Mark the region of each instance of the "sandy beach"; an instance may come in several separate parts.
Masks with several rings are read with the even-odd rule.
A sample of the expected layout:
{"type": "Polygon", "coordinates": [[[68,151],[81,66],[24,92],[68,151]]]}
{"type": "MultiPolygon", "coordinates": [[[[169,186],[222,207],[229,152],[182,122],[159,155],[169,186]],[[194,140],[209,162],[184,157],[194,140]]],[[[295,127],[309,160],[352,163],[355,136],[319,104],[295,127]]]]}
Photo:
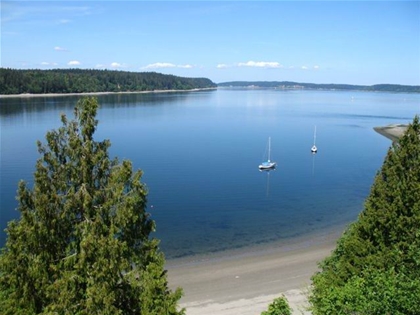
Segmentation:
{"type": "Polygon", "coordinates": [[[0,98],[26,98],[47,97],[70,96],[96,96],[114,94],[139,94],[162,93],[166,93],[189,92],[193,92],[209,90],[215,90],[218,88],[201,88],[185,90],[157,90],[137,91],[115,92],[96,92],[74,93],[47,93],[33,94],[29,93],[17,94],[0,94],[0,98]]]}
{"type": "Polygon", "coordinates": [[[292,240],[286,242],[248,249],[230,251],[208,256],[194,257],[168,261],[167,265],[170,288],[183,287],[184,293],[180,306],[186,308],[186,315],[208,315],[212,314],[225,315],[259,315],[262,311],[266,310],[273,299],[284,294],[287,298],[294,314],[311,314],[306,310],[307,306],[306,292],[310,283],[310,278],[318,268],[317,263],[329,255],[335,246],[337,238],[341,235],[343,228],[335,230],[292,240]]]}

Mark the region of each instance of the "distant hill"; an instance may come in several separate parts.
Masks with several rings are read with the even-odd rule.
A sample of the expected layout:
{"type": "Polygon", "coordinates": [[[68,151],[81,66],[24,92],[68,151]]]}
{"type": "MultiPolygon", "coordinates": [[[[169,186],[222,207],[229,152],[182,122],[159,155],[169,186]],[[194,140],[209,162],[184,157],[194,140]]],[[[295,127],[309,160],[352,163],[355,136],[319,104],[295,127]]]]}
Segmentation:
{"type": "Polygon", "coordinates": [[[303,83],[294,82],[286,81],[234,81],[230,82],[217,83],[219,87],[251,88],[263,88],[288,89],[300,89],[323,90],[349,90],[372,91],[401,92],[416,93],[420,93],[420,86],[401,85],[391,84],[380,84],[368,86],[360,85],[336,84],[325,84],[303,83]]]}
{"type": "Polygon", "coordinates": [[[207,78],[189,78],[162,74],[154,72],[135,72],[103,70],[74,69],[32,70],[22,70],[6,68],[0,68],[0,94],[7,94],[5,95],[26,93],[37,94],[60,93],[114,92],[146,91],[163,90],[187,90],[205,88],[215,88],[218,86],[207,78]]]}

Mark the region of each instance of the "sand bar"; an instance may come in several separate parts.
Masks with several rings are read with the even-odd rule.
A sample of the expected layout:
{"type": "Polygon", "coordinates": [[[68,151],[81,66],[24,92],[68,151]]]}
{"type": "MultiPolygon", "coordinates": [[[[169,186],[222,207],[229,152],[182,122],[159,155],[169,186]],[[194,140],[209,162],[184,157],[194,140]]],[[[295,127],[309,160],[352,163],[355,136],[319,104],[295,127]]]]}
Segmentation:
{"type": "Polygon", "coordinates": [[[393,124],[386,126],[374,127],[373,129],[380,134],[386,137],[394,142],[399,140],[407,130],[408,129],[408,125],[404,124],[393,124]]]}
{"type": "Polygon", "coordinates": [[[182,287],[184,291],[184,295],[180,303],[181,307],[185,307],[188,315],[208,315],[212,314],[225,315],[239,314],[244,315],[256,315],[267,309],[268,305],[278,296],[285,294],[294,310],[294,314],[311,314],[305,310],[307,303],[305,293],[310,283],[310,278],[318,268],[317,263],[329,255],[335,246],[337,238],[341,235],[344,227],[291,240],[287,242],[272,244],[262,247],[225,252],[209,256],[194,257],[176,260],[169,260],[167,264],[169,284],[171,288],[182,287]]]}

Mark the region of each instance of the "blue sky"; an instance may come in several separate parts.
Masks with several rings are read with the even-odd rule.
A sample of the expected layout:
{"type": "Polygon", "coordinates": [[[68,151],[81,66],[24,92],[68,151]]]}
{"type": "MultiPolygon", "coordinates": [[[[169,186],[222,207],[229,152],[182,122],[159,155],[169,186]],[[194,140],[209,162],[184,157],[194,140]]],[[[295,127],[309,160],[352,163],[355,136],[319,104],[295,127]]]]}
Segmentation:
{"type": "Polygon", "coordinates": [[[238,80],[290,81],[318,83],[339,83],[368,85],[383,83],[420,85],[420,1],[168,1],[5,1],[1,0],[1,67],[24,69],[80,68],[87,69],[110,69],[139,72],[150,71],[189,77],[206,77],[217,83],[238,80]]]}

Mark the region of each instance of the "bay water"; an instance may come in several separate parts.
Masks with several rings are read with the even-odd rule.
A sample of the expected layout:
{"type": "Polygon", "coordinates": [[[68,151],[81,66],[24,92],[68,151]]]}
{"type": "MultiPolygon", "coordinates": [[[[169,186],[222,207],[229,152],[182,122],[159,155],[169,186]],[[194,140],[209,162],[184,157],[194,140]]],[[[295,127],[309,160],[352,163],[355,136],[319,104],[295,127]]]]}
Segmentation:
{"type": "MultiPolygon", "coordinates": [[[[141,169],[144,173],[142,180],[148,187],[148,210],[157,224],[157,232],[152,235],[161,239],[161,247],[168,259],[273,243],[312,234],[348,224],[357,219],[377,172],[381,166],[391,142],[374,131],[372,127],[398,123],[409,123],[420,110],[420,94],[331,91],[316,91],[257,89],[219,89],[213,91],[137,94],[110,94],[97,96],[100,104],[98,115],[99,124],[95,136],[96,140],[111,139],[110,156],[132,160],[135,169],[141,169]],[[266,157],[267,140],[271,136],[271,159],[277,162],[277,168],[269,172],[260,172],[258,166],[266,157]],[[316,155],[311,154],[315,125],[318,151],[316,155]]],[[[37,139],[45,142],[46,131],[61,127],[60,114],[64,113],[72,119],[75,104],[82,96],[52,96],[44,97],[0,98],[1,141],[0,208],[0,247],[5,245],[7,221],[19,218],[15,196],[19,179],[24,179],[31,187],[38,153],[36,146],[37,139]]]]}

